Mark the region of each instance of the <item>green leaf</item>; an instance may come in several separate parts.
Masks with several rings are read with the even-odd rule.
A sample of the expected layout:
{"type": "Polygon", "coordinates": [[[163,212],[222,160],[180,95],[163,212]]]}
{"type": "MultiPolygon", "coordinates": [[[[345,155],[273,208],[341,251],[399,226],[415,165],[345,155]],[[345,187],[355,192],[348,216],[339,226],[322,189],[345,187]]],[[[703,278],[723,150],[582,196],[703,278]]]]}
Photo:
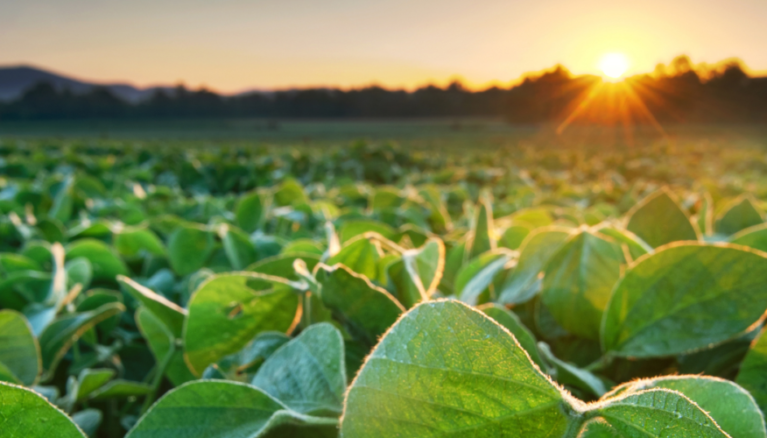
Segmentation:
{"type": "Polygon", "coordinates": [[[641,259],[627,271],[616,287],[604,316],[602,331],[603,350],[617,356],[642,358],[675,355],[713,346],[733,338],[745,332],[762,317],[767,306],[754,304],[767,302],[767,259],[760,253],[751,252],[742,247],[714,246],[699,244],[678,244],[662,248],[656,253],[641,259]]]}
{"type": "Polygon", "coordinates": [[[519,225],[515,225],[507,228],[503,233],[498,243],[499,246],[504,247],[508,249],[515,250],[519,249],[525,239],[530,233],[530,229],[524,226],[519,225]]]}
{"type": "Polygon", "coordinates": [[[547,369],[539,353],[536,340],[533,334],[524,325],[514,313],[497,304],[492,303],[488,303],[478,307],[478,309],[507,329],[517,340],[522,348],[527,352],[530,357],[542,370],[547,369]]]}
{"type": "Polygon", "coordinates": [[[324,250],[322,245],[320,242],[316,242],[310,239],[297,239],[286,244],[281,251],[281,255],[287,256],[288,255],[315,255],[319,257],[323,256],[324,250]]]}
{"type": "Polygon", "coordinates": [[[73,194],[74,176],[68,176],[63,182],[59,183],[58,191],[54,195],[53,204],[48,212],[49,217],[57,219],[63,223],[65,223],[71,218],[73,210],[73,194]]]}
{"type": "Polygon", "coordinates": [[[236,217],[236,222],[239,227],[246,232],[251,233],[258,229],[262,218],[264,206],[260,195],[254,191],[241,196],[238,202],[235,213],[236,217]]]}
{"type": "Polygon", "coordinates": [[[81,239],[69,245],[67,249],[67,259],[71,260],[81,257],[87,258],[93,268],[93,280],[99,280],[114,281],[117,275],[128,275],[128,268],[113,248],[110,247],[98,240],[92,239],[81,239]]]}
{"type": "Polygon", "coordinates": [[[243,270],[257,260],[258,256],[255,246],[251,242],[246,234],[239,229],[223,224],[218,228],[218,232],[223,244],[226,255],[230,263],[235,270],[243,270]]]}
{"type": "Polygon", "coordinates": [[[758,211],[750,197],[746,196],[736,199],[729,205],[715,223],[715,229],[716,233],[729,236],[747,228],[758,225],[763,223],[762,213],[758,211]]]}
{"type": "Polygon", "coordinates": [[[30,386],[36,382],[41,370],[40,348],[29,324],[24,316],[14,310],[1,310],[0,315],[0,380],[30,386]]]}
{"type": "Polygon", "coordinates": [[[611,226],[606,226],[598,229],[599,234],[606,236],[614,240],[621,245],[626,247],[632,261],[637,259],[644,255],[653,251],[653,248],[639,238],[628,230],[616,228],[611,226]]]}
{"type": "Polygon", "coordinates": [[[546,227],[534,231],[527,237],[522,245],[518,263],[511,274],[505,280],[498,293],[498,302],[504,304],[521,304],[531,299],[538,291],[538,277],[548,261],[564,243],[572,232],[564,228],[546,227]]]}
{"type": "Polygon", "coordinates": [[[93,267],[89,260],[83,257],[81,257],[69,261],[65,263],[66,279],[66,284],[67,288],[72,288],[76,284],[80,284],[83,289],[87,289],[91,282],[93,277],[93,267]]]}
{"type": "Polygon", "coordinates": [[[88,369],[81,371],[77,378],[77,391],[75,396],[75,400],[82,400],[89,396],[90,394],[107,384],[115,375],[115,371],[110,369],[88,369]]]}
{"type": "Polygon", "coordinates": [[[736,378],[736,382],[751,393],[760,407],[763,413],[767,416],[767,336],[767,331],[763,331],[760,335],[754,342],[751,348],[742,362],[739,373],[736,378]]]}
{"type": "Polygon", "coordinates": [[[727,434],[722,431],[711,417],[693,402],[680,393],[664,389],[654,389],[607,400],[591,408],[591,413],[599,416],[615,429],[619,437],[634,438],[686,438],[690,437],[703,438],[728,438],[727,434]]]}
{"type": "Polygon", "coordinates": [[[636,205],[628,214],[629,218],[626,228],[652,247],[656,248],[668,243],[676,241],[685,241],[698,240],[697,234],[688,217],[675,200],[672,194],[665,188],[655,192],[636,205]]]}
{"type": "Polygon", "coordinates": [[[26,388],[0,382],[0,430],[4,436],[13,437],[36,438],[49,438],[54,436],[58,438],[86,438],[71,419],[41,396],[26,388]]]}
{"type": "Polygon", "coordinates": [[[515,339],[502,327],[481,313],[457,301],[439,301],[420,304],[408,312],[384,337],[369,357],[348,392],[341,428],[343,438],[413,437],[452,436],[459,437],[517,436],[529,438],[562,436],[568,428],[570,405],[556,386],[532,364],[528,356],[515,339]]]}
{"type": "Polygon", "coordinates": [[[151,254],[160,256],[165,255],[165,248],[159,238],[150,230],[146,228],[124,228],[115,234],[114,239],[114,246],[119,253],[126,257],[135,257],[140,255],[142,251],[151,254]]]}
{"type": "Polygon", "coordinates": [[[758,250],[767,252],[767,223],[765,223],[745,229],[733,235],[730,239],[731,243],[750,247],[758,250]]]}
{"type": "Polygon", "coordinates": [[[166,326],[167,330],[177,338],[181,338],[185,319],[188,312],[184,309],[160,295],[125,276],[119,276],[117,279],[125,288],[130,295],[138,301],[159,320],[166,326]]]}
{"type": "Polygon", "coordinates": [[[166,394],[143,416],[128,434],[126,438],[253,438],[263,437],[272,429],[284,424],[292,424],[305,427],[334,425],[338,420],[306,416],[293,411],[257,388],[243,383],[220,381],[194,381],[181,386],[166,394]]]}
{"type": "Polygon", "coordinates": [[[299,182],[292,178],[286,178],[275,191],[273,196],[275,205],[281,207],[291,205],[296,205],[302,203],[307,203],[308,199],[302,185],[299,182]]]}
{"type": "Polygon", "coordinates": [[[397,232],[390,226],[381,222],[366,220],[360,220],[358,221],[349,221],[344,223],[341,227],[339,232],[339,236],[341,243],[345,243],[353,238],[366,233],[371,232],[377,233],[389,240],[395,239],[397,232]]]}
{"type": "Polygon", "coordinates": [[[152,386],[144,383],[126,380],[116,379],[99,388],[99,389],[90,394],[90,400],[99,401],[117,398],[124,398],[142,396],[149,394],[152,390],[152,386]]]}
{"type": "Polygon", "coordinates": [[[2,271],[3,277],[15,272],[26,271],[42,271],[42,266],[34,260],[21,254],[9,253],[0,253],[0,268],[2,271]]]}
{"type": "Polygon", "coordinates": [[[97,409],[89,408],[91,409],[86,409],[73,414],[71,418],[84,433],[89,437],[95,437],[98,429],[103,419],[103,415],[101,411],[97,409]]]}
{"type": "Polygon", "coordinates": [[[477,215],[472,236],[469,258],[472,259],[488,251],[495,249],[495,240],[491,234],[494,230],[492,206],[488,199],[484,199],[477,210],[477,215]]]}
{"type": "Polygon", "coordinates": [[[195,379],[195,377],[188,368],[184,360],[182,348],[175,345],[178,337],[174,336],[172,332],[168,330],[167,326],[150,311],[143,306],[136,311],[135,319],[142,336],[146,339],[147,343],[155,358],[156,364],[159,364],[166,360],[169,354],[174,355],[170,358],[166,367],[165,374],[172,383],[177,386],[195,379]]]}
{"type": "Polygon", "coordinates": [[[265,361],[279,348],[291,340],[286,334],[278,332],[263,332],[258,335],[241,350],[222,359],[215,364],[208,367],[203,374],[203,378],[215,378],[210,375],[218,375],[223,376],[226,380],[230,380],[244,382],[250,382],[255,376],[255,374],[265,361]]]}
{"type": "Polygon", "coordinates": [[[578,438],[626,438],[619,433],[602,419],[600,418],[596,418],[587,423],[578,438]]]}
{"type": "Polygon", "coordinates": [[[615,242],[606,240],[588,231],[582,231],[571,236],[565,243],[551,258],[546,265],[541,294],[542,303],[546,306],[559,325],[572,334],[593,340],[598,340],[603,311],[607,306],[611,293],[621,274],[621,265],[625,262],[621,247],[615,242]]]}
{"type": "Polygon", "coordinates": [[[120,303],[108,303],[94,310],[62,316],[58,318],[45,328],[39,339],[43,368],[48,376],[53,373],[58,363],[74,342],[85,332],[99,323],[124,311],[125,307],[120,303]]]}
{"type": "Polygon", "coordinates": [[[554,368],[553,372],[553,376],[559,384],[569,385],[585,391],[596,397],[600,397],[607,392],[604,384],[600,379],[590,372],[574,365],[563,361],[554,356],[549,346],[545,343],[541,342],[538,346],[539,351],[554,368]]]}
{"type": "Polygon", "coordinates": [[[191,371],[199,376],[207,366],[230,354],[240,350],[259,333],[266,331],[289,332],[295,325],[299,299],[285,280],[254,273],[237,273],[214,276],[199,287],[190,300],[183,336],[186,359],[191,371]]]}
{"type": "Polygon", "coordinates": [[[341,334],[329,323],[321,323],[310,326],[297,337],[280,348],[265,361],[251,383],[297,412],[310,415],[337,416],[341,414],[346,383],[344,360],[344,346],[341,334]]]}
{"type": "Polygon", "coordinates": [[[381,257],[381,250],[377,245],[366,237],[368,235],[364,235],[356,238],[344,244],[344,245],[339,253],[329,258],[326,263],[329,265],[342,264],[350,269],[371,279],[375,279],[377,272],[377,264],[381,257]]]}
{"type": "Polygon", "coordinates": [[[180,226],[173,231],[168,239],[168,254],[170,263],[174,271],[180,275],[188,275],[202,268],[212,253],[214,248],[214,238],[212,233],[202,228],[187,226],[180,226]]]}
{"type": "Polygon", "coordinates": [[[512,260],[513,254],[506,250],[501,249],[482,254],[463,266],[456,276],[455,285],[456,297],[462,301],[470,305],[477,305],[480,301],[480,296],[493,282],[496,275],[503,270],[508,263],[512,260]]]}
{"type": "Polygon", "coordinates": [[[330,267],[320,264],[317,269],[316,278],[321,285],[321,296],[323,304],[340,316],[340,320],[351,327],[352,331],[365,339],[372,345],[400,316],[406,309],[385,290],[374,285],[365,277],[355,273],[342,265],[337,265],[330,267]]]}
{"type": "Polygon", "coordinates": [[[702,409],[709,414],[720,427],[733,438],[763,438],[767,437],[764,418],[753,397],[745,390],[731,381],[707,376],[667,376],[635,381],[621,386],[612,391],[624,394],[636,393],[644,390],[660,388],[676,391],[682,394],[694,402],[702,409]]]}
{"type": "Polygon", "coordinates": [[[299,279],[293,267],[295,260],[300,259],[304,261],[308,270],[311,272],[320,260],[320,257],[314,254],[300,253],[294,253],[290,254],[282,254],[261,260],[247,267],[246,271],[254,272],[295,280],[299,279]]]}
{"type": "Polygon", "coordinates": [[[428,300],[435,292],[443,275],[445,259],[444,245],[440,239],[434,237],[424,244],[421,248],[404,251],[400,260],[388,265],[387,272],[396,290],[396,297],[401,304],[408,308],[413,306],[419,302],[428,300]]]}

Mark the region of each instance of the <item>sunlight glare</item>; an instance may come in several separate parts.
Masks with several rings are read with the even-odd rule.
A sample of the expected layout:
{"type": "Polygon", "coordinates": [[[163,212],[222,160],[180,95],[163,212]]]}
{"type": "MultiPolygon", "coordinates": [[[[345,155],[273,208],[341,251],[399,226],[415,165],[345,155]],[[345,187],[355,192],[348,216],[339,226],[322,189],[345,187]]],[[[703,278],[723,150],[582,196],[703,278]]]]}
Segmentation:
{"type": "Polygon", "coordinates": [[[629,61],[627,57],[620,53],[611,53],[603,56],[600,62],[599,66],[604,75],[611,80],[618,80],[625,74],[629,67],[629,61]]]}

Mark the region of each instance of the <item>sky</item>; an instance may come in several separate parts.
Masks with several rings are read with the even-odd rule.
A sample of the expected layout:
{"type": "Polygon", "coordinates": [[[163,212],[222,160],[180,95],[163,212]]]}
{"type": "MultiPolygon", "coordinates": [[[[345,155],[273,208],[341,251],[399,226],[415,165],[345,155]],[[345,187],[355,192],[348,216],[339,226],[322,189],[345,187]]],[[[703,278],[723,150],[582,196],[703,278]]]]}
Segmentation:
{"type": "Polygon", "coordinates": [[[28,64],[96,82],[128,82],[140,86],[181,83],[228,93],[246,90],[317,86],[357,87],[375,84],[395,88],[412,88],[430,83],[441,85],[458,78],[472,88],[513,83],[527,72],[545,69],[560,63],[576,74],[598,73],[599,59],[608,53],[624,53],[630,61],[629,73],[647,72],[681,54],[689,55],[695,63],[739,57],[754,71],[767,71],[767,0],[463,0],[131,0],[0,0],[0,65],[28,64]]]}

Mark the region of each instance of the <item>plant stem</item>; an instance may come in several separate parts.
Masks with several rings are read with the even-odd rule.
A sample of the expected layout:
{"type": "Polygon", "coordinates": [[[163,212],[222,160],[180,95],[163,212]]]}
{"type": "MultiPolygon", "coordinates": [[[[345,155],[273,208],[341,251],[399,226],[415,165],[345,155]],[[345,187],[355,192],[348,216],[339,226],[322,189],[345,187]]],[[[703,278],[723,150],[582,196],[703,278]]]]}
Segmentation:
{"type": "Polygon", "coordinates": [[[603,356],[599,359],[583,368],[588,371],[597,371],[602,370],[607,367],[611,365],[614,359],[613,355],[608,354],[608,355],[603,356]]]}
{"type": "Polygon", "coordinates": [[[562,436],[562,438],[578,438],[580,434],[582,429],[588,418],[583,414],[579,414],[571,416],[566,430],[562,436]]]}
{"type": "Polygon", "coordinates": [[[306,291],[303,295],[303,307],[304,323],[304,327],[309,327],[312,323],[312,312],[311,297],[312,291],[306,291]]]}
{"type": "Polygon", "coordinates": [[[161,384],[166,370],[176,350],[175,344],[171,342],[170,348],[165,358],[161,362],[157,364],[153,378],[152,387],[151,391],[147,395],[141,410],[142,415],[150,408],[156,396],[156,394],[161,384]]]}

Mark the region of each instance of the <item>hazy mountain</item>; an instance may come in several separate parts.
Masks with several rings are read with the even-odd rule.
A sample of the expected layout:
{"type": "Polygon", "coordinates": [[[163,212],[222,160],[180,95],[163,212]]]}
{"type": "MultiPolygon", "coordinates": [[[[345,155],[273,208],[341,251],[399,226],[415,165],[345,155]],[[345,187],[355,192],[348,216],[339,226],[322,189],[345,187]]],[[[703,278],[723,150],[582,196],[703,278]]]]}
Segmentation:
{"type": "Polygon", "coordinates": [[[127,84],[109,84],[89,83],[55,73],[29,66],[9,66],[0,68],[0,101],[11,101],[18,98],[29,88],[41,82],[48,82],[60,91],[67,89],[76,94],[83,94],[96,87],[106,87],[115,95],[129,102],[135,103],[149,97],[152,93],[161,88],[172,90],[173,87],[154,87],[143,89],[127,84]]]}

